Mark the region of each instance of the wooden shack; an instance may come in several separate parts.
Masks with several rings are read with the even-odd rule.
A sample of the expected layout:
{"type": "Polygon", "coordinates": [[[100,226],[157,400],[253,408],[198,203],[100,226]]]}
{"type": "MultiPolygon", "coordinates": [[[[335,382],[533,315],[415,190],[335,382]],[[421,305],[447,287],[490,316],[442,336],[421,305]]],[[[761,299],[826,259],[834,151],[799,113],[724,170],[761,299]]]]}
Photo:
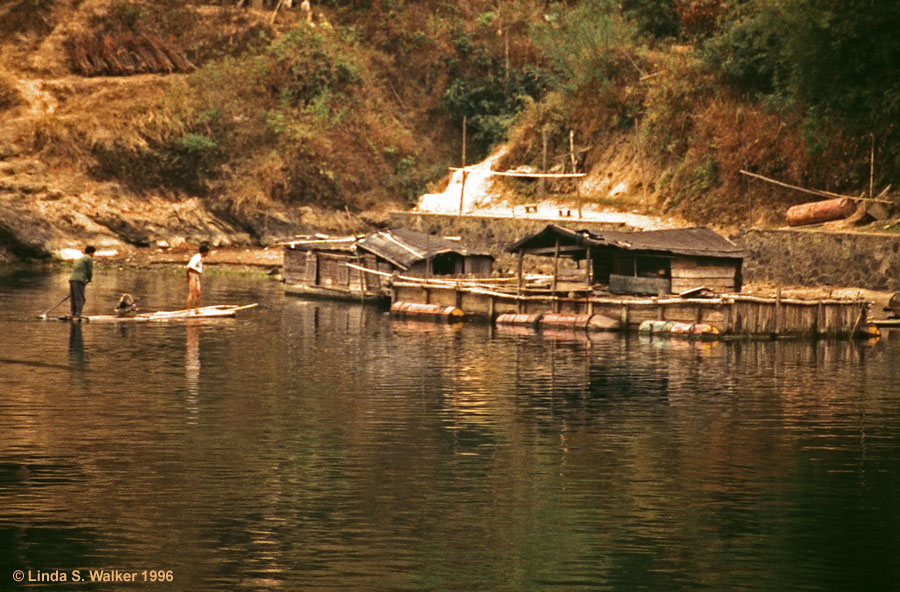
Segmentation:
{"type": "Polygon", "coordinates": [[[415,277],[469,277],[490,276],[493,264],[493,256],[471,250],[457,241],[405,229],[392,229],[374,232],[364,236],[330,237],[322,234],[294,239],[284,244],[284,276],[286,293],[340,298],[365,299],[387,299],[390,294],[389,284],[390,276],[400,274],[415,277]]]}
{"type": "Polygon", "coordinates": [[[319,235],[300,237],[284,244],[284,271],[285,293],[340,298],[382,298],[383,294],[380,278],[376,276],[366,277],[348,265],[363,266],[374,263],[374,257],[366,257],[358,251],[356,245],[358,237],[354,236],[334,237],[319,235]]]}
{"type": "Polygon", "coordinates": [[[508,249],[519,257],[519,282],[521,286],[522,257],[526,255],[554,257],[553,290],[590,290],[598,288],[617,294],[651,295],[680,294],[696,290],[719,294],[740,292],[742,284],[741,270],[744,253],[737,245],[711,230],[703,227],[649,231],[605,231],[596,233],[585,230],[575,231],[551,223],[537,234],[521,239],[508,249]],[[564,279],[560,273],[559,258],[569,258],[575,261],[580,271],[567,273],[564,279]]]}
{"type": "Polygon", "coordinates": [[[462,245],[460,241],[400,228],[371,233],[357,241],[358,250],[376,257],[377,271],[398,271],[404,275],[416,277],[443,276],[448,277],[486,277],[491,275],[494,259],[491,254],[474,250],[462,245]]]}

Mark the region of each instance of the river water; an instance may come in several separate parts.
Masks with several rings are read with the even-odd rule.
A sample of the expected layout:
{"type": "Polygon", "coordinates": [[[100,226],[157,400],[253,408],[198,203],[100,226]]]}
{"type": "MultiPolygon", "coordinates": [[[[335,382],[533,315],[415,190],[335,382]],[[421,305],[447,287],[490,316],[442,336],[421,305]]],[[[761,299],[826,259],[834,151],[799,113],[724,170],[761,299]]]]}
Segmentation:
{"type": "MultiPolygon", "coordinates": [[[[757,590],[883,591],[900,589],[900,335],[886,333],[879,342],[701,342],[627,336],[505,331],[482,324],[447,325],[398,321],[375,307],[285,297],[278,282],[221,273],[205,277],[204,303],[261,304],[234,319],[156,324],[70,324],[29,320],[66,295],[64,273],[0,270],[0,590],[65,588],[101,569],[137,574],[138,584],[79,583],[79,589],[453,591],[499,590],[757,590]]],[[[133,294],[144,310],[182,308],[187,293],[182,272],[103,269],[88,288],[86,314],[108,313],[124,291],[133,294]]]]}

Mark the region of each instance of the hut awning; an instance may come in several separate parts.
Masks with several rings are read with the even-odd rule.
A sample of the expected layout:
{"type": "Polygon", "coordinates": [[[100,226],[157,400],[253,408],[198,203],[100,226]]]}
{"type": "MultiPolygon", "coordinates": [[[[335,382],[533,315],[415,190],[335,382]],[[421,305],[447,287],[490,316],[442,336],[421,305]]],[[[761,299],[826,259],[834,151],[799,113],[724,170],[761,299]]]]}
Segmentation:
{"type": "Polygon", "coordinates": [[[454,253],[464,257],[476,256],[491,257],[489,253],[474,251],[462,245],[458,242],[403,228],[396,228],[372,233],[357,241],[357,247],[384,259],[403,270],[407,269],[417,262],[446,253],[454,253]]]}
{"type": "Polygon", "coordinates": [[[647,252],[694,256],[739,259],[743,259],[744,251],[733,242],[705,227],[648,231],[606,231],[595,233],[585,230],[574,231],[551,223],[537,234],[522,239],[509,247],[508,252],[529,251],[551,254],[549,250],[554,248],[558,238],[562,253],[571,255],[575,251],[582,252],[587,248],[604,247],[636,252],[647,252]]]}

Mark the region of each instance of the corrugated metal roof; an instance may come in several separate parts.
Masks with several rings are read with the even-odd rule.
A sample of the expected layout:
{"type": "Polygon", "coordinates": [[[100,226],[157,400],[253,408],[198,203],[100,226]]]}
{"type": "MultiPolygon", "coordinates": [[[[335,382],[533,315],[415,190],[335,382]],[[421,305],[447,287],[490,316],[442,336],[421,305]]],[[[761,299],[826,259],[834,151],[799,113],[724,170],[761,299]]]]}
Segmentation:
{"type": "Polygon", "coordinates": [[[733,242],[705,227],[643,231],[604,231],[595,233],[586,230],[574,231],[551,223],[540,232],[517,242],[507,250],[512,251],[546,248],[554,245],[557,237],[563,239],[564,243],[582,246],[618,248],[624,250],[702,256],[734,258],[740,259],[744,258],[744,251],[733,242]]]}
{"type": "Polygon", "coordinates": [[[407,269],[417,262],[436,255],[449,252],[456,253],[463,257],[474,256],[490,256],[490,254],[471,250],[458,242],[449,240],[444,238],[402,228],[396,228],[372,233],[358,240],[357,246],[382,258],[403,269],[407,269]]]}

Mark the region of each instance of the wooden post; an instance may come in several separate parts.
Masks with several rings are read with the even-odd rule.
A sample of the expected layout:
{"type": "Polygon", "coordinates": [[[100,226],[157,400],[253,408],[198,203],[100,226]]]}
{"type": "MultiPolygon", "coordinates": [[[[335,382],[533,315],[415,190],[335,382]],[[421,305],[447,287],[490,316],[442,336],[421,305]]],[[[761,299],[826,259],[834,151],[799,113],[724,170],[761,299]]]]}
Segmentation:
{"type": "Polygon", "coordinates": [[[319,253],[315,251],[314,256],[314,262],[313,281],[313,285],[319,285],[319,281],[320,277],[319,272],[319,253]]]}
{"type": "Polygon", "coordinates": [[[284,0],[278,0],[278,1],[274,9],[270,19],[270,24],[274,23],[278,12],[282,5],[284,0]]]}
{"type": "Polygon", "coordinates": [[[586,280],[588,291],[589,295],[591,291],[592,279],[592,263],[591,250],[589,245],[586,248],[586,280]]]}
{"type": "Polygon", "coordinates": [[[779,335],[781,331],[781,306],[782,288],[780,284],[776,288],[775,311],[775,334],[779,335]]]}
{"type": "MultiPolygon", "coordinates": [[[[360,269],[358,271],[359,282],[361,295],[361,301],[365,303],[366,295],[366,274],[360,269]]],[[[358,266],[363,267],[362,261],[357,251],[356,257],[356,261],[358,266]]]]}
{"type": "Polygon", "coordinates": [[[645,208],[648,207],[649,201],[649,197],[646,176],[646,168],[644,158],[644,152],[642,147],[640,127],[640,121],[636,120],[635,125],[637,145],[637,149],[639,161],[641,183],[643,190],[643,198],[642,203],[645,208]]]}
{"type": "Polygon", "coordinates": [[[859,327],[863,316],[865,312],[865,304],[858,304],[859,310],[855,321],[852,329],[849,336],[852,338],[856,336],[859,327]]]}
{"type": "Polygon", "coordinates": [[[521,295],[523,288],[523,259],[524,251],[520,249],[517,253],[517,276],[518,280],[517,287],[517,293],[521,295]]]}
{"type": "MultiPolygon", "coordinates": [[[[546,173],[547,165],[547,132],[546,128],[542,128],[542,164],[541,173],[544,174],[546,173]]],[[[540,193],[541,197],[544,197],[546,192],[545,187],[545,178],[541,177],[539,186],[540,188],[540,193]]]]}
{"type": "Polygon", "coordinates": [[[461,217],[463,212],[464,192],[465,184],[467,175],[466,166],[466,136],[467,118],[464,114],[462,126],[462,176],[459,211],[459,217],[461,217]]]}
{"type": "MultiPolygon", "coordinates": [[[[576,158],[574,148],[574,130],[570,130],[570,157],[572,169],[572,173],[576,174],[576,158]]],[[[582,218],[582,207],[580,195],[580,185],[577,177],[574,178],[576,193],[576,200],[579,220],[582,218]]]]}
{"type": "Polygon", "coordinates": [[[504,88],[505,92],[508,92],[509,82],[510,63],[509,30],[508,26],[504,27],[501,25],[503,31],[505,51],[505,65],[504,88]]]}
{"type": "Polygon", "coordinates": [[[559,263],[560,245],[559,238],[557,237],[555,242],[554,265],[552,284],[552,293],[555,295],[557,287],[558,265],[559,263]]]}
{"type": "Polygon", "coordinates": [[[426,248],[425,265],[425,269],[424,278],[427,284],[430,277],[430,269],[431,265],[430,256],[430,233],[426,228],[426,248]]]}
{"type": "Polygon", "coordinates": [[[870,166],[869,194],[869,198],[873,198],[874,168],[874,133],[870,134],[871,138],[870,166]]]}
{"type": "Polygon", "coordinates": [[[817,305],[816,309],[815,330],[815,335],[820,335],[823,333],[824,321],[824,308],[821,300],[817,305]]]}

